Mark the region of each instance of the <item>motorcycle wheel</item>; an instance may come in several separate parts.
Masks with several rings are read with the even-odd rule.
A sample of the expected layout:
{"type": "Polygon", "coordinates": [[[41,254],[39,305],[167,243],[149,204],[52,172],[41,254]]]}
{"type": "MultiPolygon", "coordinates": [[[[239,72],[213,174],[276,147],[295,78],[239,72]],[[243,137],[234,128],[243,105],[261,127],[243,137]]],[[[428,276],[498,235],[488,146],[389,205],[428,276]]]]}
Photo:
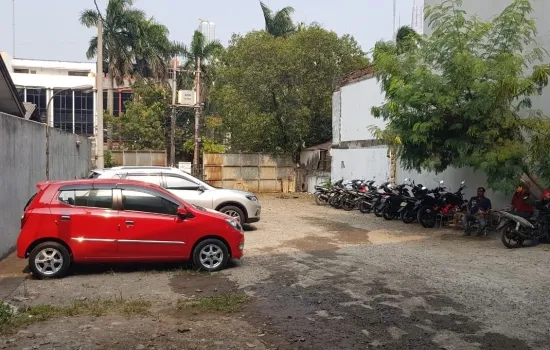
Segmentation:
{"type": "Polygon", "coordinates": [[[325,205],[328,203],[328,199],[327,201],[326,196],[324,196],[320,193],[315,193],[315,201],[317,205],[325,205]]]}
{"type": "Polygon", "coordinates": [[[417,218],[418,222],[425,228],[434,228],[436,224],[436,213],[432,208],[425,206],[427,207],[423,207],[418,211],[417,218]]]}
{"type": "Polygon", "coordinates": [[[401,212],[400,217],[400,218],[404,223],[408,224],[412,223],[416,220],[416,216],[413,210],[407,209],[401,212]]]}
{"type": "Polygon", "coordinates": [[[340,206],[343,210],[348,211],[349,211],[353,210],[355,206],[355,202],[353,200],[352,196],[348,195],[344,195],[341,199],[340,202],[340,206]]]}
{"type": "Polygon", "coordinates": [[[329,200],[329,205],[336,209],[339,209],[340,207],[340,196],[338,195],[333,195],[329,200]]]}
{"type": "Polygon", "coordinates": [[[518,248],[522,246],[524,241],[522,237],[521,239],[514,231],[514,229],[515,223],[511,223],[507,225],[500,229],[502,243],[509,249],[513,249],[518,248]]]}
{"type": "Polygon", "coordinates": [[[391,204],[386,204],[388,205],[385,205],[382,211],[382,216],[383,216],[385,220],[391,220],[395,219],[396,215],[392,208],[391,204]]]}
{"type": "Polygon", "coordinates": [[[359,210],[361,213],[368,214],[372,211],[372,204],[366,200],[363,200],[359,202],[359,210]]]}
{"type": "Polygon", "coordinates": [[[384,207],[382,207],[384,206],[380,203],[373,208],[373,211],[376,217],[382,217],[382,211],[384,207]]]}

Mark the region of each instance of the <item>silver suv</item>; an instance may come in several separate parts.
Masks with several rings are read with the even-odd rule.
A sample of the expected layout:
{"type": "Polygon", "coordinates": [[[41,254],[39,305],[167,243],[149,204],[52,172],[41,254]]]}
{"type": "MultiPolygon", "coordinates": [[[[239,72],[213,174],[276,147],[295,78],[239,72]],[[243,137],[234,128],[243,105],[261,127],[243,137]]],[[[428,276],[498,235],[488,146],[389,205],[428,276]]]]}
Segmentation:
{"type": "Polygon", "coordinates": [[[257,198],[254,194],[249,192],[231,189],[222,189],[213,187],[194,177],[176,168],[166,167],[123,166],[104,169],[95,169],[90,173],[89,178],[117,178],[135,180],[157,184],[171,192],[189,203],[203,207],[216,210],[236,218],[242,223],[251,223],[258,222],[260,218],[261,206],[257,198]]]}

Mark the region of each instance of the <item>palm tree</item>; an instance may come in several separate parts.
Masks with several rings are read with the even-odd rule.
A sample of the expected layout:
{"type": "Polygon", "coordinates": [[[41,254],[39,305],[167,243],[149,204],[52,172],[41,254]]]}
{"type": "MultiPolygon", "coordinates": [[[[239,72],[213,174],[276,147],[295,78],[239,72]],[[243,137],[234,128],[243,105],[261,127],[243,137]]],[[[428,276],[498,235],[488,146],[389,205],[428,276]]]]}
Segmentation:
{"type": "Polygon", "coordinates": [[[291,17],[292,13],[294,12],[294,8],[289,6],[282,9],[273,14],[272,10],[260,0],[260,4],[263,12],[265,23],[265,28],[266,32],[275,37],[284,37],[294,33],[297,29],[291,17]]]}
{"type": "Polygon", "coordinates": [[[397,30],[395,42],[397,49],[398,53],[403,53],[412,49],[415,45],[420,36],[409,26],[402,26],[397,30]]]}
{"type": "Polygon", "coordinates": [[[135,73],[145,78],[149,77],[158,80],[165,80],[168,70],[168,64],[173,57],[179,54],[183,54],[185,50],[184,46],[179,43],[168,40],[169,31],[165,26],[158,23],[152,18],[140,21],[135,31],[137,34],[132,45],[133,52],[136,65],[135,73]]]}
{"type": "Polygon", "coordinates": [[[185,48],[183,55],[185,59],[184,66],[184,70],[197,71],[197,62],[200,58],[200,67],[201,75],[204,79],[201,80],[201,87],[200,89],[201,93],[200,100],[203,101],[206,94],[206,88],[213,83],[213,69],[215,65],[215,61],[216,56],[223,48],[219,41],[215,41],[207,42],[206,37],[199,31],[195,31],[191,43],[189,47],[185,48]]]}
{"type": "MultiPolygon", "coordinates": [[[[96,9],[91,9],[85,10],[81,13],[80,20],[81,24],[89,28],[97,27],[100,16],[103,21],[103,55],[107,69],[108,86],[107,109],[112,115],[114,109],[113,100],[113,93],[114,81],[118,84],[122,84],[125,77],[131,74],[133,70],[133,60],[132,45],[137,35],[137,30],[139,23],[145,19],[145,14],[140,10],[132,8],[134,0],[109,0],[104,17],[101,13],[96,2],[96,9]]],[[[94,36],[90,41],[88,50],[86,55],[88,59],[95,57],[98,49],[97,44],[97,36],[94,36]]]]}

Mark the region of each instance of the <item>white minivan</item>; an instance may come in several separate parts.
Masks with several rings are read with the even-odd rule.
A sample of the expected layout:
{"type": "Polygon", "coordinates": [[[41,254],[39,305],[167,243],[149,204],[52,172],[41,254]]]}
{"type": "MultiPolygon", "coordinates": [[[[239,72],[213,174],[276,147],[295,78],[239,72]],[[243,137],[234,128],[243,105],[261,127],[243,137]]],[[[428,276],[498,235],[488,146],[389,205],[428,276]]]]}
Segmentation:
{"type": "Polygon", "coordinates": [[[216,188],[176,168],[167,167],[143,166],[122,166],[104,169],[95,169],[90,173],[89,178],[117,178],[142,181],[156,184],[166,189],[189,203],[206,208],[213,209],[238,219],[242,223],[252,223],[260,221],[261,207],[257,197],[254,194],[249,192],[231,189],[224,189],[216,188]]]}

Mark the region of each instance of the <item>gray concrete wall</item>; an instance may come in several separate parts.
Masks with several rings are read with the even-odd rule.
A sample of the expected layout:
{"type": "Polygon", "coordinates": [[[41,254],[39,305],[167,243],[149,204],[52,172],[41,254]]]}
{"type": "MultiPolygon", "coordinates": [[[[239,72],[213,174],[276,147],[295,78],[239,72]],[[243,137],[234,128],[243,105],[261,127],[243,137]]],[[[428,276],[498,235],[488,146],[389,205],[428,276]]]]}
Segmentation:
{"type": "MultiPolygon", "coordinates": [[[[0,113],[0,255],[0,259],[6,255],[15,245],[20,228],[20,220],[24,206],[28,200],[36,191],[36,183],[46,180],[46,132],[45,125],[0,113]]],[[[90,169],[91,144],[87,138],[68,133],[55,129],[51,129],[50,146],[50,180],[84,178],[90,169]],[[77,146],[77,140],[81,142],[77,146]]]]}
{"type": "MultiPolygon", "coordinates": [[[[536,39],[538,45],[550,52],[550,20],[550,0],[531,0],[531,4],[534,10],[531,15],[533,19],[535,19],[538,32],[536,39]]],[[[463,0],[463,8],[468,15],[476,15],[484,21],[489,21],[493,19],[512,3],[512,0],[463,0]]],[[[537,96],[532,98],[533,104],[533,109],[542,110],[546,115],[550,115],[550,87],[544,89],[542,96],[537,96]]],[[[443,0],[424,0],[425,4],[432,6],[440,4],[443,0]]],[[[432,31],[425,20],[424,29],[424,33],[429,35],[432,31]]],[[[545,60],[546,64],[550,62],[550,59],[548,56],[545,60]]]]}

